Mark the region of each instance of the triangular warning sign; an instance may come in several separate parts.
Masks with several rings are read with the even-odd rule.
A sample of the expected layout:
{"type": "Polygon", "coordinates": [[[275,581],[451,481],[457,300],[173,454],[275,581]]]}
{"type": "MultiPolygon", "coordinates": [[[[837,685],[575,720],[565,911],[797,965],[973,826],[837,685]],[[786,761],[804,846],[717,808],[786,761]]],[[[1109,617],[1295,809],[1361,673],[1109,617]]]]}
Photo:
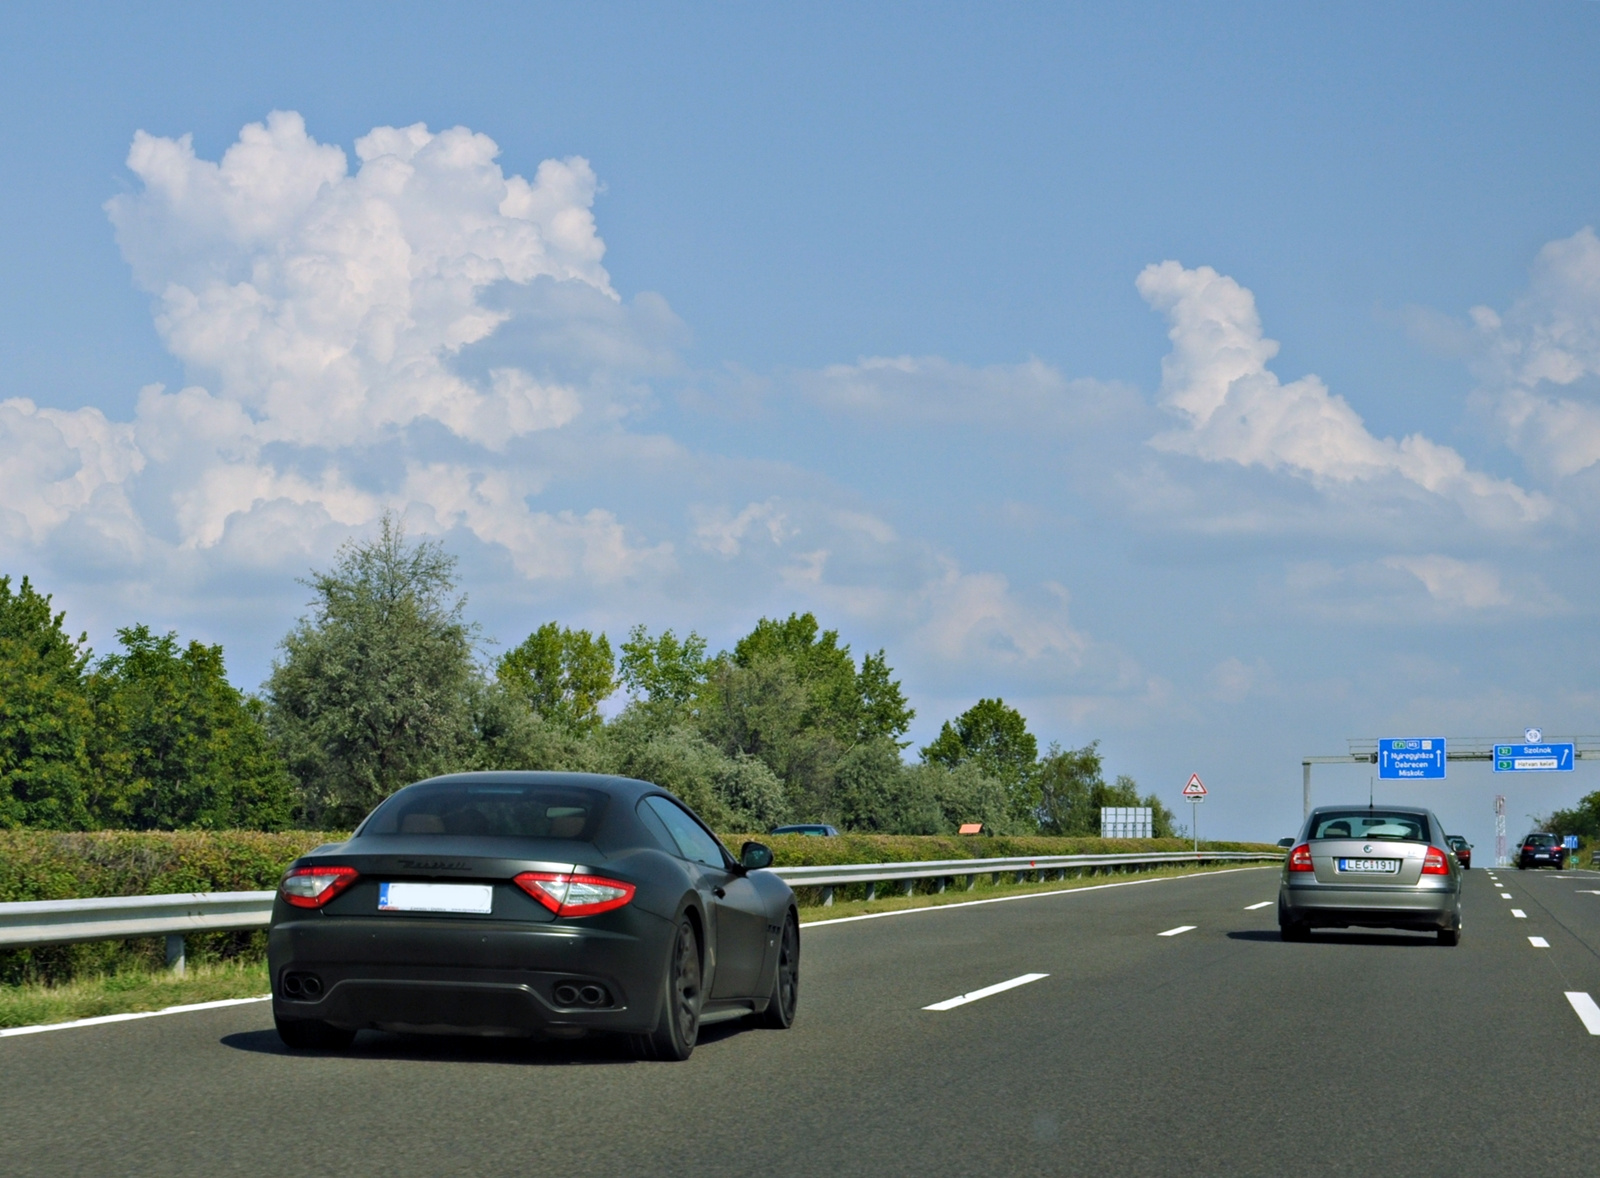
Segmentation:
{"type": "Polygon", "coordinates": [[[1196,772],[1189,779],[1182,792],[1185,797],[1204,797],[1209,793],[1196,772]]]}

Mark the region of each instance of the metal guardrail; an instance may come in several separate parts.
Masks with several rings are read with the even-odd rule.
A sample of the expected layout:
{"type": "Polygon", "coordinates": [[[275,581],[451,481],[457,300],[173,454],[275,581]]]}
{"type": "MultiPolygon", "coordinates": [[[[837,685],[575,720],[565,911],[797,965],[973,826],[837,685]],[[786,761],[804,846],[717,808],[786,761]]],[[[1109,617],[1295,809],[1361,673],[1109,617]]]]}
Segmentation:
{"type": "Polygon", "coordinates": [[[181,974],[184,967],[184,935],[212,931],[233,931],[264,927],[269,923],[274,891],[241,891],[0,903],[0,950],[146,936],[166,936],[167,965],[181,974]]]}
{"type": "Polygon", "coordinates": [[[1036,872],[1042,881],[1047,873],[1063,879],[1066,873],[1170,864],[1217,862],[1276,862],[1284,858],[1281,852],[1208,852],[1204,851],[1046,856],[786,867],[770,869],[793,887],[815,887],[823,890],[823,905],[831,905],[833,888],[854,884],[867,884],[867,898],[874,898],[878,883],[901,883],[909,894],[917,880],[932,879],[940,881],[940,891],[944,890],[943,881],[965,877],[969,890],[979,875],[990,874],[996,883],[1003,874],[1014,874],[1018,882],[1036,872]]]}
{"type": "MultiPolygon", "coordinates": [[[[180,972],[184,969],[184,935],[214,931],[238,931],[268,926],[274,891],[243,891],[0,903],[0,950],[102,940],[165,935],[168,966],[180,972]]],[[[909,892],[917,880],[934,879],[941,881],[965,878],[970,889],[978,875],[1014,874],[1020,883],[1029,874],[1063,876],[1067,873],[1173,863],[1280,860],[1282,854],[1242,852],[1167,853],[1047,856],[786,867],[769,869],[792,886],[822,888],[824,904],[831,904],[834,887],[865,883],[870,899],[879,883],[898,882],[909,892]]]]}

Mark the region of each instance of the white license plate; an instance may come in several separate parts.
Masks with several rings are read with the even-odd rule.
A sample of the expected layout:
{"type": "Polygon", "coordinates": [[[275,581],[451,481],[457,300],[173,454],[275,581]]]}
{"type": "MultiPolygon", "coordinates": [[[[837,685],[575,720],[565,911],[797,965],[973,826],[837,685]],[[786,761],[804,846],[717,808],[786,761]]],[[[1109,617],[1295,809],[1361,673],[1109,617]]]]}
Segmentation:
{"type": "Polygon", "coordinates": [[[1397,873],[1400,867],[1400,861],[1391,859],[1339,859],[1337,863],[1339,871],[1344,872],[1367,873],[1397,873]]]}
{"type": "Polygon", "coordinates": [[[378,906],[381,911],[396,911],[491,914],[493,885],[410,883],[380,883],[378,906]]]}

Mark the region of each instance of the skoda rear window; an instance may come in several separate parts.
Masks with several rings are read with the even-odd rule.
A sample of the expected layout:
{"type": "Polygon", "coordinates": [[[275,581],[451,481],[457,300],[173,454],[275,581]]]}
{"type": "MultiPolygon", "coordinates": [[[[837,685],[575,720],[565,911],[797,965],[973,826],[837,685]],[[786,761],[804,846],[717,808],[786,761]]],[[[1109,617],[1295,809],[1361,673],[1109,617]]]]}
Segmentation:
{"type": "Polygon", "coordinates": [[[605,794],[585,788],[526,784],[498,784],[488,782],[428,784],[406,787],[377,807],[356,833],[360,836],[387,835],[592,840],[607,801],[605,794]]]}
{"type": "Polygon", "coordinates": [[[1350,839],[1416,842],[1430,842],[1429,824],[1425,816],[1412,812],[1390,812],[1364,809],[1345,812],[1329,812],[1317,815],[1311,839],[1350,839]]]}

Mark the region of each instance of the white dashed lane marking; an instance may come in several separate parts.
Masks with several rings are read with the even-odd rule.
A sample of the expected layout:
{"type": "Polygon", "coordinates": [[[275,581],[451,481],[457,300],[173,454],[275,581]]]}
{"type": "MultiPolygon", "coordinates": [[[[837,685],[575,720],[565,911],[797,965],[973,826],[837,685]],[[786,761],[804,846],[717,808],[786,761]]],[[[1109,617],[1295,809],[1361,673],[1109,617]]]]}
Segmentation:
{"type": "Polygon", "coordinates": [[[1194,929],[1198,926],[1184,925],[1156,934],[1162,937],[1172,937],[1194,929]]]}
{"type": "Polygon", "coordinates": [[[1245,911],[1257,910],[1266,907],[1274,903],[1273,899],[1246,906],[1245,911]]]}
{"type": "Polygon", "coordinates": [[[1511,893],[1507,892],[1501,892],[1501,899],[1509,900],[1513,898],[1511,893]]]}
{"type": "Polygon", "coordinates": [[[1566,992],[1565,996],[1584,1025],[1589,1034],[1600,1037],[1600,1008],[1587,992],[1566,992]]]}
{"type": "Polygon", "coordinates": [[[1512,915],[1516,918],[1522,919],[1526,919],[1526,914],[1524,910],[1513,908],[1511,911],[1512,915]]]}
{"type": "Polygon", "coordinates": [[[1532,947],[1542,949],[1549,948],[1549,943],[1545,938],[1531,935],[1528,939],[1532,947]]]}
{"type": "Polygon", "coordinates": [[[973,991],[959,996],[926,1006],[922,1009],[932,1011],[947,1011],[966,1004],[1049,977],[1048,973],[1028,973],[1012,979],[973,991]]]}

